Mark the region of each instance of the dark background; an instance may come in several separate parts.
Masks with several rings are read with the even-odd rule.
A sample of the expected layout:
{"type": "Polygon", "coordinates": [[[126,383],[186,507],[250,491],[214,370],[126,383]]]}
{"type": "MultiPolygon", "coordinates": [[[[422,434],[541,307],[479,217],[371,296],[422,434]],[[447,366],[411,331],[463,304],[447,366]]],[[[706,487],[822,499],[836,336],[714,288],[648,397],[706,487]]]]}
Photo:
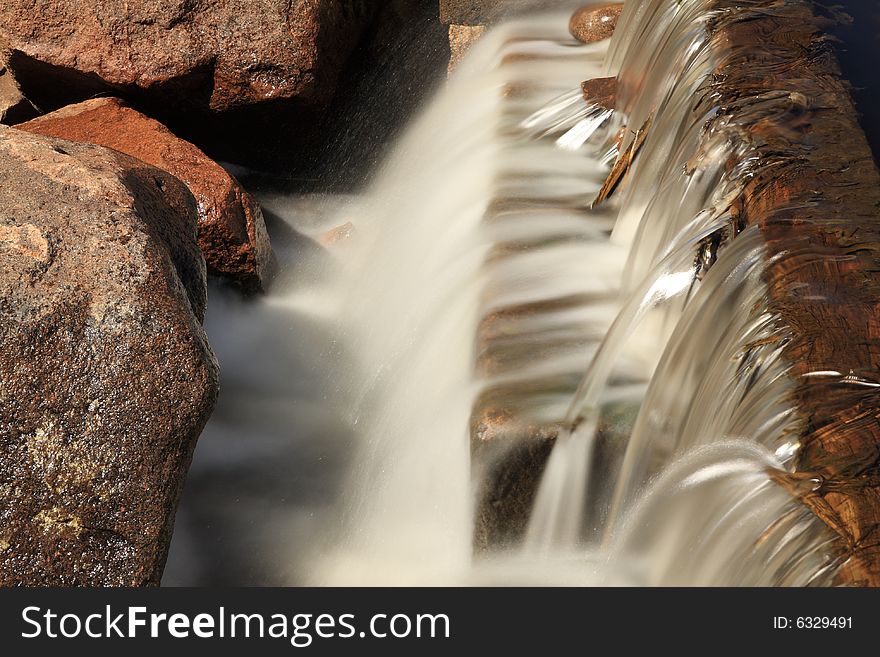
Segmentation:
{"type": "Polygon", "coordinates": [[[835,22],[830,29],[832,35],[839,39],[835,46],[844,76],[853,85],[852,93],[857,109],[861,115],[861,123],[874,153],[875,161],[880,162],[880,98],[880,27],[880,3],[876,0],[844,0],[831,4],[837,4],[852,18],[852,22],[835,22]]]}

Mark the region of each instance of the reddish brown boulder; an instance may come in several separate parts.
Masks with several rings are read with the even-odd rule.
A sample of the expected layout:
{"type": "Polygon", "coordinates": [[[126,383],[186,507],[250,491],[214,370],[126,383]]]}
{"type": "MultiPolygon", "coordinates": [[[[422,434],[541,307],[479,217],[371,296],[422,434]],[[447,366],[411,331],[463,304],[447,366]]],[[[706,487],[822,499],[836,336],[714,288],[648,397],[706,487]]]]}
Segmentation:
{"type": "Polygon", "coordinates": [[[210,271],[237,281],[249,290],[262,289],[270,280],[274,267],[274,258],[262,213],[254,199],[242,189],[235,179],[194,145],[176,137],[164,126],[113,98],[99,98],[68,107],[19,125],[19,129],[74,141],[98,144],[127,154],[170,173],[185,183],[196,198],[199,216],[199,243],[210,271]]]}
{"type": "Polygon", "coordinates": [[[59,83],[86,88],[103,84],[119,91],[148,91],[173,105],[191,105],[219,112],[266,101],[295,98],[306,103],[323,103],[332,95],[339,73],[358,40],[375,4],[366,0],[163,0],[105,0],[101,2],[5,0],[0,6],[0,38],[11,50],[11,66],[36,85],[52,76],[59,83]]]}
{"type": "Polygon", "coordinates": [[[623,3],[611,3],[600,5],[588,5],[576,11],[571,18],[569,26],[570,33],[577,39],[585,43],[594,43],[611,37],[623,8],[623,3]]]}
{"type": "Polygon", "coordinates": [[[140,161],[101,147],[46,138],[0,125],[0,351],[0,585],[98,585],[129,586],[158,584],[164,564],[176,506],[196,440],[212,409],[218,389],[218,368],[200,323],[206,300],[205,266],[196,242],[196,211],[194,197],[178,179],[140,161]]]}

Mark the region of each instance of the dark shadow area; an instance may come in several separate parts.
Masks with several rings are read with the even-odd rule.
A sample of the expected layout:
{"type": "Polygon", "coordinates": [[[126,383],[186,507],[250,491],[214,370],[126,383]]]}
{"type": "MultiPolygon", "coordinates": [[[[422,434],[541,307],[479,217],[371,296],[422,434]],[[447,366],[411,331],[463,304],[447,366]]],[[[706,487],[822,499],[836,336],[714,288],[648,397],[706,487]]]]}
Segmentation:
{"type": "Polygon", "coordinates": [[[446,65],[449,58],[448,28],[439,22],[435,0],[392,0],[386,3],[372,31],[366,35],[354,53],[338,85],[339,90],[329,109],[313,117],[307,132],[295,146],[289,141],[290,135],[304,128],[291,125],[276,126],[274,143],[267,144],[262,157],[242,161],[224,157],[222,152],[211,153],[216,157],[241,164],[251,169],[246,184],[257,191],[283,193],[345,193],[361,188],[415,113],[445,80],[446,65]]]}
{"type": "Polygon", "coordinates": [[[843,76],[851,82],[853,99],[860,116],[860,122],[866,134],[874,155],[875,162],[880,163],[880,71],[877,57],[880,50],[880,4],[874,0],[841,0],[835,4],[851,17],[851,21],[835,21],[829,31],[840,41],[835,44],[835,50],[841,65],[843,76]]]}
{"type": "Polygon", "coordinates": [[[212,68],[207,66],[159,85],[144,89],[128,85],[110,85],[94,73],[84,73],[75,69],[56,66],[34,59],[19,51],[12,51],[9,57],[10,67],[15,71],[17,80],[25,96],[44,113],[100,96],[115,96],[125,99],[145,113],[165,122],[196,113],[196,108],[206,106],[210,98],[213,72],[212,68]]]}

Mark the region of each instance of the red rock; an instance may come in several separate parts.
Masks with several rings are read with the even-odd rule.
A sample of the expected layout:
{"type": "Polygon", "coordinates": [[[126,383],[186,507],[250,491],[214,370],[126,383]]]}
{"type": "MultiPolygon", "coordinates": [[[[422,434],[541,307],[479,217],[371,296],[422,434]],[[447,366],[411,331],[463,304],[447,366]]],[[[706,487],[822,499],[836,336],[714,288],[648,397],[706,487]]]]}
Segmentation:
{"type": "Polygon", "coordinates": [[[0,586],[29,585],[139,586],[160,583],[176,507],[196,440],[213,408],[218,389],[218,367],[201,326],[206,297],[205,266],[196,242],[195,198],[179,180],[134,158],[97,146],[52,139],[0,126],[0,339],[0,586]]]}
{"type": "Polygon", "coordinates": [[[570,33],[577,39],[585,43],[594,43],[611,37],[623,8],[623,3],[611,3],[600,5],[588,5],[578,10],[572,15],[569,26],[570,33]]]}
{"type": "Polygon", "coordinates": [[[375,5],[364,0],[214,0],[205,3],[188,0],[104,0],[100,2],[4,0],[0,5],[0,42],[5,42],[12,53],[11,65],[29,78],[29,83],[38,85],[48,70],[63,83],[84,88],[99,83],[121,92],[147,91],[174,106],[197,106],[219,112],[272,100],[295,99],[305,103],[322,104],[333,94],[340,71],[356,45],[375,5]]]}
{"type": "Polygon", "coordinates": [[[70,106],[17,126],[21,130],[64,139],[101,145],[129,155],[170,173],[185,183],[197,200],[199,216],[199,243],[210,271],[241,283],[248,290],[263,289],[270,279],[274,268],[274,258],[262,213],[258,205],[231,175],[192,144],[176,137],[164,126],[113,98],[100,98],[70,106]]]}

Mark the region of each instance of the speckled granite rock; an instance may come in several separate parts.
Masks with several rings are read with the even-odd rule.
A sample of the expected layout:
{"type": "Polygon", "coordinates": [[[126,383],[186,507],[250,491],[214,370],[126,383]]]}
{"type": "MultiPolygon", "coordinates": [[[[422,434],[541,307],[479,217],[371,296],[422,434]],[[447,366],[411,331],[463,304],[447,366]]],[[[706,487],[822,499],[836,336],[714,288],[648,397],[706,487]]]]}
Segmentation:
{"type": "Polygon", "coordinates": [[[196,242],[196,210],[193,196],[176,178],[132,158],[104,148],[42,137],[0,126],[0,370],[0,585],[45,585],[132,586],[158,584],[164,564],[176,506],[195,443],[213,407],[218,389],[218,369],[200,323],[205,309],[205,266],[196,242]]]}

